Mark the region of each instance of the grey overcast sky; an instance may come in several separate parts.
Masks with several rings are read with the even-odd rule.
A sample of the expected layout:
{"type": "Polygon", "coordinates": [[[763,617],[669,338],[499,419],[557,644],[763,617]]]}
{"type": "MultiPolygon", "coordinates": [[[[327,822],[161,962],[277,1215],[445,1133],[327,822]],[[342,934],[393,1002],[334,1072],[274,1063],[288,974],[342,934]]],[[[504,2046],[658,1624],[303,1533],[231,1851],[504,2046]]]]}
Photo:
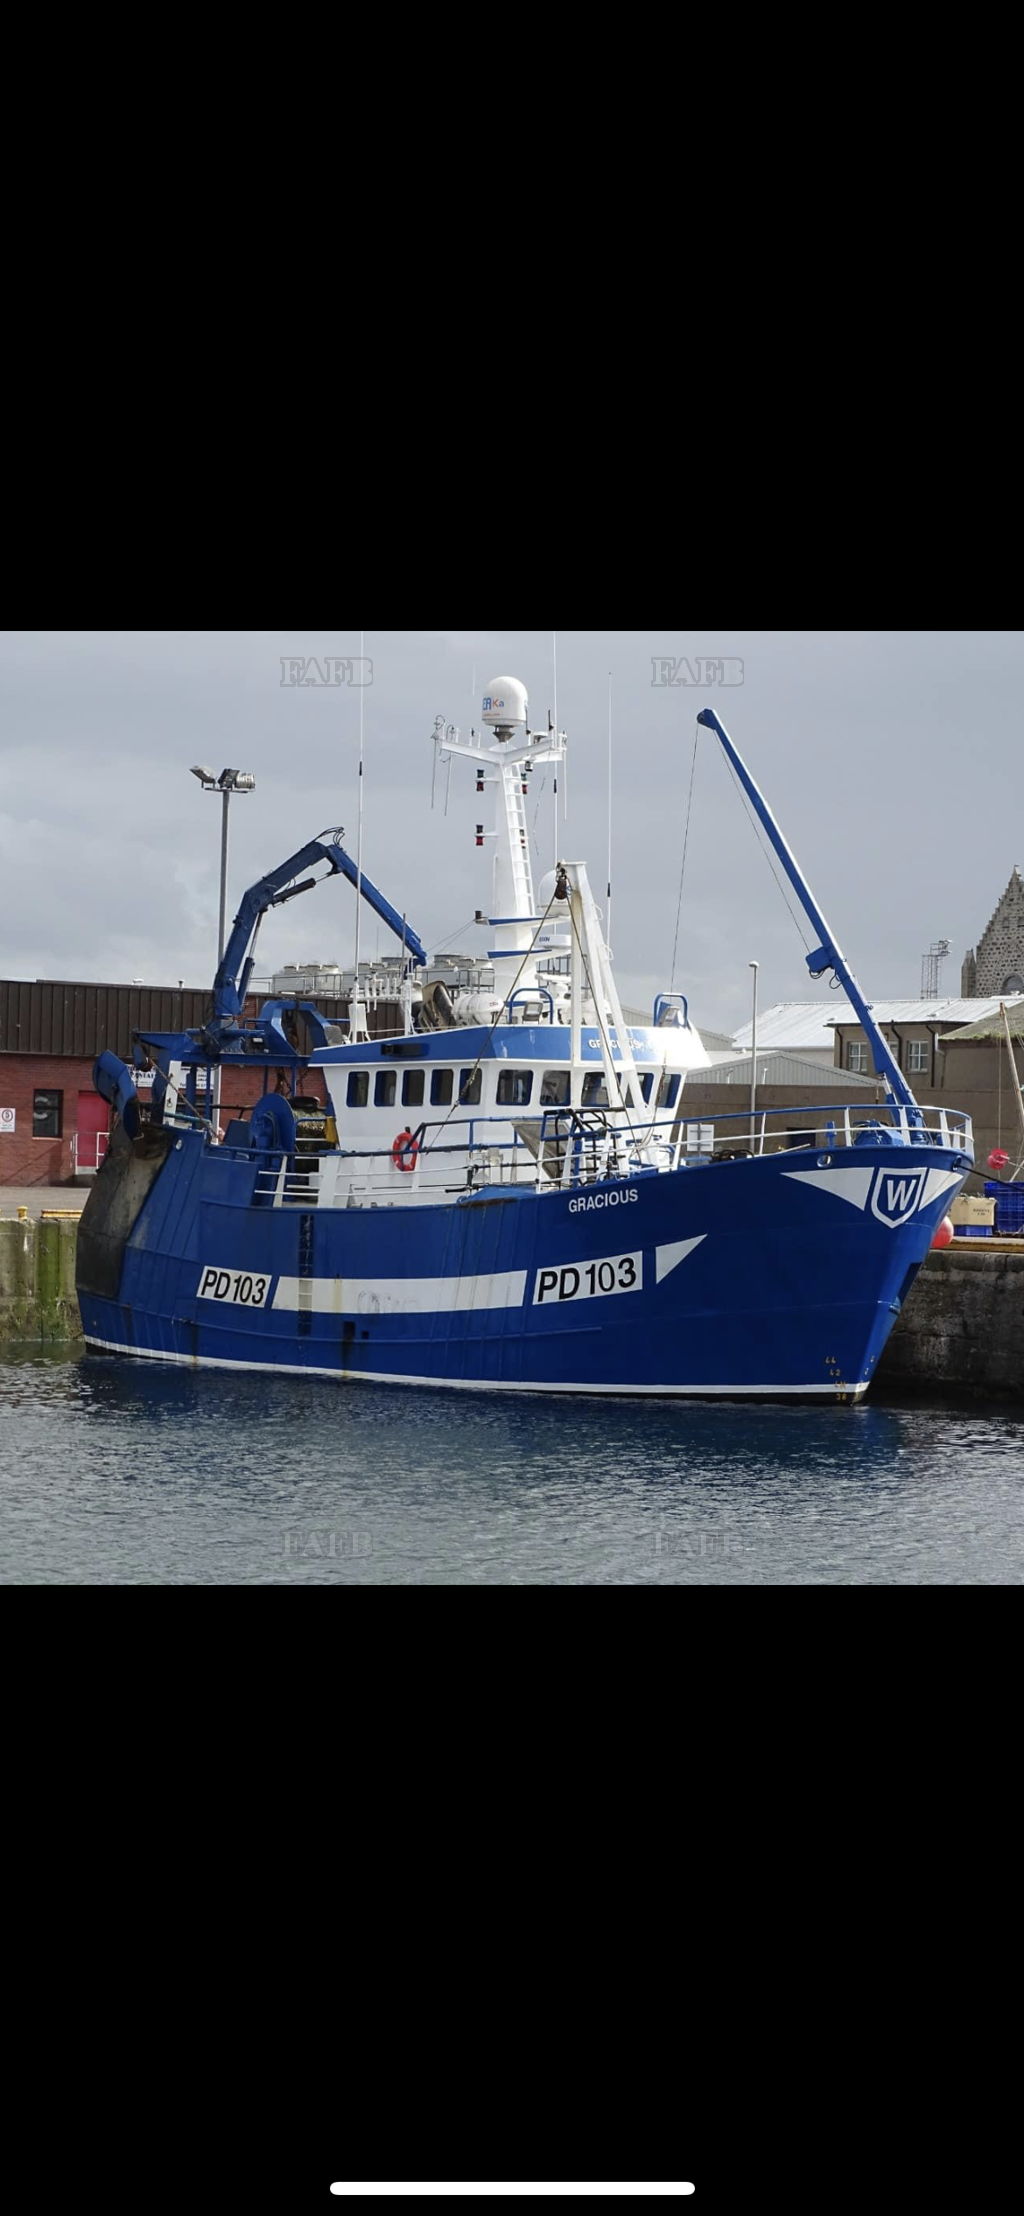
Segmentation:
{"type": "MultiPolygon", "coordinates": [[[[639,1007],[669,984],[697,707],[714,706],[765,793],[868,997],[918,994],[922,951],[942,936],[951,940],[942,989],[958,993],[961,956],[979,937],[1024,847],[1019,827],[1024,633],[769,632],[716,630],[558,633],[558,717],[570,740],[565,858],[586,860],[600,906],[606,878],[608,681],[611,672],[613,736],[613,947],[622,998],[639,1007]],[[742,662],[742,683],[654,685],[653,658],[742,662]]],[[[341,823],[355,853],[360,690],[282,685],[282,657],[357,657],[359,631],[42,633],[0,633],[0,975],[206,985],[216,956],[220,806],[188,774],[192,762],[253,770],[256,793],[233,801],[229,914],[247,884],[326,826],[341,823]]],[[[444,942],[483,952],[487,934],[462,925],[489,902],[491,853],[473,845],[479,806],[469,766],[455,766],[448,813],[430,809],[434,717],[477,727],[484,681],[503,673],[526,682],[535,727],[554,703],[550,631],[367,631],[373,681],[364,691],[366,773],[364,868],[434,952],[444,942]]],[[[697,1024],[732,1031],[748,1017],[751,958],[760,961],[760,1001],[836,997],[809,981],[800,940],[755,841],[731,773],[712,733],[700,734],[676,973],[697,1024]]],[[[337,880],[266,920],[258,954],[263,973],[292,960],[352,960],[355,894],[337,880]]],[[[529,804],[538,874],[553,860],[550,795],[537,772],[529,804]]],[[[365,910],[363,955],[395,945],[365,910]]]]}

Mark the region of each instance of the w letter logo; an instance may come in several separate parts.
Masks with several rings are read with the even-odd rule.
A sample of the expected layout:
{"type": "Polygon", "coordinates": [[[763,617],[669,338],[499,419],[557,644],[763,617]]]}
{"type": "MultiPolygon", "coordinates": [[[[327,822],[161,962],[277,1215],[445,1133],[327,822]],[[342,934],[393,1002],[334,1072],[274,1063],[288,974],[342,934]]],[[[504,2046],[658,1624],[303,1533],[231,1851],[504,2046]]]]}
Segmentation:
{"type": "Polygon", "coordinates": [[[871,1207],[873,1215],[894,1229],[906,1223],[921,1204],[927,1172],[927,1167],[912,1171],[898,1171],[878,1170],[871,1196],[871,1207]]]}

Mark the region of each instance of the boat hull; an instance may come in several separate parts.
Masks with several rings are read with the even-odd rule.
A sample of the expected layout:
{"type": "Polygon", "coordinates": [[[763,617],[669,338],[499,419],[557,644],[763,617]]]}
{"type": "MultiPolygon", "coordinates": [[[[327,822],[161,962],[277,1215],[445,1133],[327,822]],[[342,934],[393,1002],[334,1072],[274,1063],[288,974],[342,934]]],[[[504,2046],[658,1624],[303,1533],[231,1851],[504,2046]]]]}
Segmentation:
{"type": "Polygon", "coordinates": [[[866,1387],[936,1229],[967,1173],[964,1157],[934,1146],[854,1147],[823,1157],[809,1149],[611,1180],[577,1191],[523,1191],[502,1187],[439,1204],[327,1209],[268,1206],[256,1189],[253,1164],[191,1136],[178,1142],[145,1191],[133,1222],[94,1264],[88,1214],[118,1218],[116,1180],[132,1175],[127,1145],[109,1154],[83,1216],[79,1299],[86,1342],[95,1349],[198,1366],[292,1371],[342,1379],[486,1390],[657,1396],[858,1399],[866,1387]]]}

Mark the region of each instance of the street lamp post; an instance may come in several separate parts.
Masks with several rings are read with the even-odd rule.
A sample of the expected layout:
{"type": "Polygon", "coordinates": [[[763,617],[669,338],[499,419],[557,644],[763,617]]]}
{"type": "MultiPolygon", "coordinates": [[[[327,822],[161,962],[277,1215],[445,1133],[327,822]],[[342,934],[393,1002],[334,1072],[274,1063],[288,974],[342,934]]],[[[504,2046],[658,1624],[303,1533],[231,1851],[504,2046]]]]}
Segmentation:
{"type": "MultiPolygon", "coordinates": [[[[229,806],[232,793],[247,793],[255,790],[255,778],[252,773],[226,767],[217,778],[212,769],[193,764],[191,772],[200,782],[204,791],[220,793],[222,801],[218,951],[218,968],[223,957],[226,940],[226,916],[229,839],[229,806]]],[[[215,1128],[219,1125],[220,1099],[220,1067],[218,1063],[214,1069],[212,1117],[215,1128]]]]}
{"type": "Polygon", "coordinates": [[[750,1137],[752,1153],[754,1148],[756,1125],[756,1099],[757,1011],[759,962],[751,961],[748,965],[753,973],[751,1055],[750,1137]]]}

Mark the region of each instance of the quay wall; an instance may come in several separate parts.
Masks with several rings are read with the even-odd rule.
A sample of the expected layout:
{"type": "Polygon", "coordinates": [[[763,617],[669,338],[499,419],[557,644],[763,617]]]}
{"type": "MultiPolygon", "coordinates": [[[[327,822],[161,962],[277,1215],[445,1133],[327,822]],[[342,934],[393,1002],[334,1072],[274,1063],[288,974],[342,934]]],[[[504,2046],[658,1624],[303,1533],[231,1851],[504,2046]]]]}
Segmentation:
{"type": "Polygon", "coordinates": [[[941,1386],[979,1395],[1024,1399],[1024,1240],[1011,1247],[980,1239],[957,1238],[949,1248],[930,1251],[875,1371],[878,1385],[941,1386]]]}
{"type": "Polygon", "coordinates": [[[22,1219],[7,1217],[0,1219],[0,1341],[38,1343],[81,1338],[81,1328],[75,1290],[75,1259],[78,1226],[77,1219],[22,1219]]]}

